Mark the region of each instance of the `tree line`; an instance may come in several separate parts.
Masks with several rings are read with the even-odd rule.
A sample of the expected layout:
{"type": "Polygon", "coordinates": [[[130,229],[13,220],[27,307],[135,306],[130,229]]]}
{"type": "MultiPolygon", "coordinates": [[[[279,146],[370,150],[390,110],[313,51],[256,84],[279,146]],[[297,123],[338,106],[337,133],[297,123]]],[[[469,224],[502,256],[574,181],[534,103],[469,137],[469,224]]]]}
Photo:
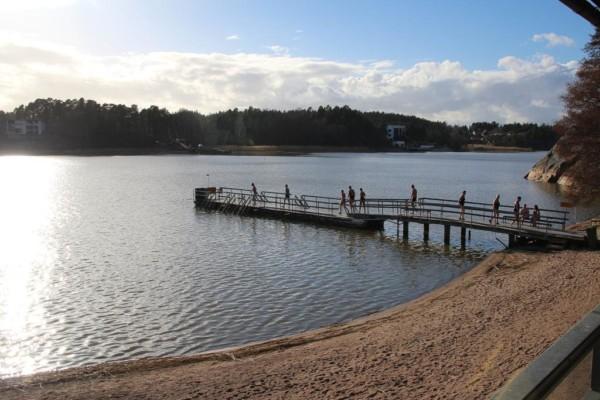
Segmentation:
{"type": "Polygon", "coordinates": [[[50,98],[36,100],[26,105],[22,105],[9,112],[0,112],[0,137],[6,140],[6,120],[11,119],[41,120],[45,126],[45,133],[37,140],[65,148],[88,148],[172,146],[181,143],[191,146],[204,145],[298,145],[327,146],[357,146],[382,149],[390,146],[385,130],[386,124],[400,124],[406,127],[406,140],[409,145],[429,144],[458,150],[471,141],[475,134],[479,134],[482,126],[488,124],[498,131],[511,133],[498,144],[531,147],[538,149],[549,149],[558,137],[549,125],[521,124],[476,123],[469,126],[451,125],[402,114],[358,111],[346,106],[325,106],[287,111],[258,109],[253,107],[243,110],[233,109],[207,115],[184,109],[174,112],[156,106],[140,109],[135,105],[110,104],[82,99],[59,100],[50,98]]]}

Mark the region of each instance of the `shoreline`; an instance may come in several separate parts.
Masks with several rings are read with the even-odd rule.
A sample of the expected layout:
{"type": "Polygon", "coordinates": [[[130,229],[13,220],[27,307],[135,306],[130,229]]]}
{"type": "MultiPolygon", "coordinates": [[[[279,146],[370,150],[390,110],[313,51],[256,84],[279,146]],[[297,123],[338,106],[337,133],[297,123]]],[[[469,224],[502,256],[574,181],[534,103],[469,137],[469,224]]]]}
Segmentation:
{"type": "Polygon", "coordinates": [[[515,372],[527,364],[588,311],[600,301],[600,252],[568,251],[557,253],[536,253],[517,251],[504,251],[491,254],[471,270],[441,287],[409,302],[348,322],[325,327],[291,336],[188,356],[144,359],[82,367],[0,380],[0,394],[7,399],[17,399],[26,394],[31,398],[105,398],[114,395],[174,399],[197,394],[199,398],[232,398],[236,396],[258,398],[334,398],[343,394],[360,398],[435,398],[478,399],[495,391],[515,372]],[[146,385],[161,381],[161,386],[148,393],[146,385]]]}
{"type": "Polygon", "coordinates": [[[20,148],[5,149],[0,148],[0,156],[20,155],[33,156],[123,156],[150,155],[229,155],[238,156],[242,155],[263,156],[298,156],[323,153],[404,153],[449,152],[462,153],[466,152],[481,153],[508,153],[531,152],[538,151],[528,148],[488,146],[470,147],[457,151],[439,148],[427,151],[413,150],[415,151],[399,150],[392,148],[383,148],[375,149],[362,146],[294,146],[265,145],[253,146],[229,145],[218,145],[216,146],[209,146],[196,152],[155,147],[130,148],[68,149],[20,148]]]}
{"type": "Polygon", "coordinates": [[[468,152],[497,153],[517,153],[528,152],[545,151],[543,150],[536,150],[532,148],[528,147],[504,146],[499,146],[479,144],[468,144],[464,150],[468,152]]]}

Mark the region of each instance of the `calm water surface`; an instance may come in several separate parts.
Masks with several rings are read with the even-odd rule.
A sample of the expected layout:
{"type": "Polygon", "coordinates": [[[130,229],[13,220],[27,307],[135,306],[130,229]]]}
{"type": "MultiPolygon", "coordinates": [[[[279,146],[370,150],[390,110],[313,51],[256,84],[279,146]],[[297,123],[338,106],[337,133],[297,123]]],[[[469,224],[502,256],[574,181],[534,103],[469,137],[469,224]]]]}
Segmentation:
{"type": "MultiPolygon", "coordinates": [[[[419,226],[412,227],[409,243],[396,242],[394,225],[381,232],[366,232],[198,211],[193,208],[192,188],[207,185],[246,187],[254,180],[260,190],[281,190],[287,182],[293,192],[334,196],[346,186],[363,187],[370,197],[407,197],[412,182],[423,196],[455,197],[466,188],[469,200],[491,202],[497,192],[509,204],[518,193],[528,202],[554,208],[561,200],[551,187],[525,181],[521,178],[542,153],[507,154],[429,153],[425,154],[332,154],[298,157],[176,156],[60,157],[0,156],[0,377],[147,356],[183,355],[285,335],[351,319],[407,301],[443,284],[471,268],[490,251],[499,247],[495,234],[474,232],[466,251],[459,251],[456,241],[449,249],[440,245],[441,232],[432,227],[430,244],[421,243],[419,226]]],[[[578,205],[578,218],[600,212],[599,204],[578,205]]]]}

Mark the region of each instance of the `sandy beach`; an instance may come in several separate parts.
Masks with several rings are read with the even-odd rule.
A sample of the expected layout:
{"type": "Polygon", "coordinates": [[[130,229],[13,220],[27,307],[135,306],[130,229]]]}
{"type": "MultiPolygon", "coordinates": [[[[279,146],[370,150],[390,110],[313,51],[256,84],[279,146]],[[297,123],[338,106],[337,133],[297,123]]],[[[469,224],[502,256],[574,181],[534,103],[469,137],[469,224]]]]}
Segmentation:
{"type": "Polygon", "coordinates": [[[600,252],[566,251],[555,253],[538,253],[512,251],[493,254],[468,273],[437,290],[411,302],[355,321],[289,337],[217,352],[187,357],[154,359],[99,365],[0,381],[0,399],[102,399],[111,398],[146,399],[485,399],[499,388],[516,372],[542,352],[573,324],[600,302],[600,252]]]}

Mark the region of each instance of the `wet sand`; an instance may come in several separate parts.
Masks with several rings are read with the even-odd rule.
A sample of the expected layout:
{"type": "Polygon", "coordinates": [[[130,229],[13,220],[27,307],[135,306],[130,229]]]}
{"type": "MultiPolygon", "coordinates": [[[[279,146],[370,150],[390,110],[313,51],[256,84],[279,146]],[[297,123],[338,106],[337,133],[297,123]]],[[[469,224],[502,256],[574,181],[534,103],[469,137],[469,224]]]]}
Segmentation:
{"type": "Polygon", "coordinates": [[[290,337],[218,352],[188,357],[154,359],[99,365],[0,381],[0,399],[102,399],[111,398],[144,399],[480,399],[487,398],[515,373],[543,351],[573,324],[600,302],[600,252],[530,253],[513,251],[493,254],[468,273],[439,289],[407,304],[345,324],[325,328],[290,337]]]}

